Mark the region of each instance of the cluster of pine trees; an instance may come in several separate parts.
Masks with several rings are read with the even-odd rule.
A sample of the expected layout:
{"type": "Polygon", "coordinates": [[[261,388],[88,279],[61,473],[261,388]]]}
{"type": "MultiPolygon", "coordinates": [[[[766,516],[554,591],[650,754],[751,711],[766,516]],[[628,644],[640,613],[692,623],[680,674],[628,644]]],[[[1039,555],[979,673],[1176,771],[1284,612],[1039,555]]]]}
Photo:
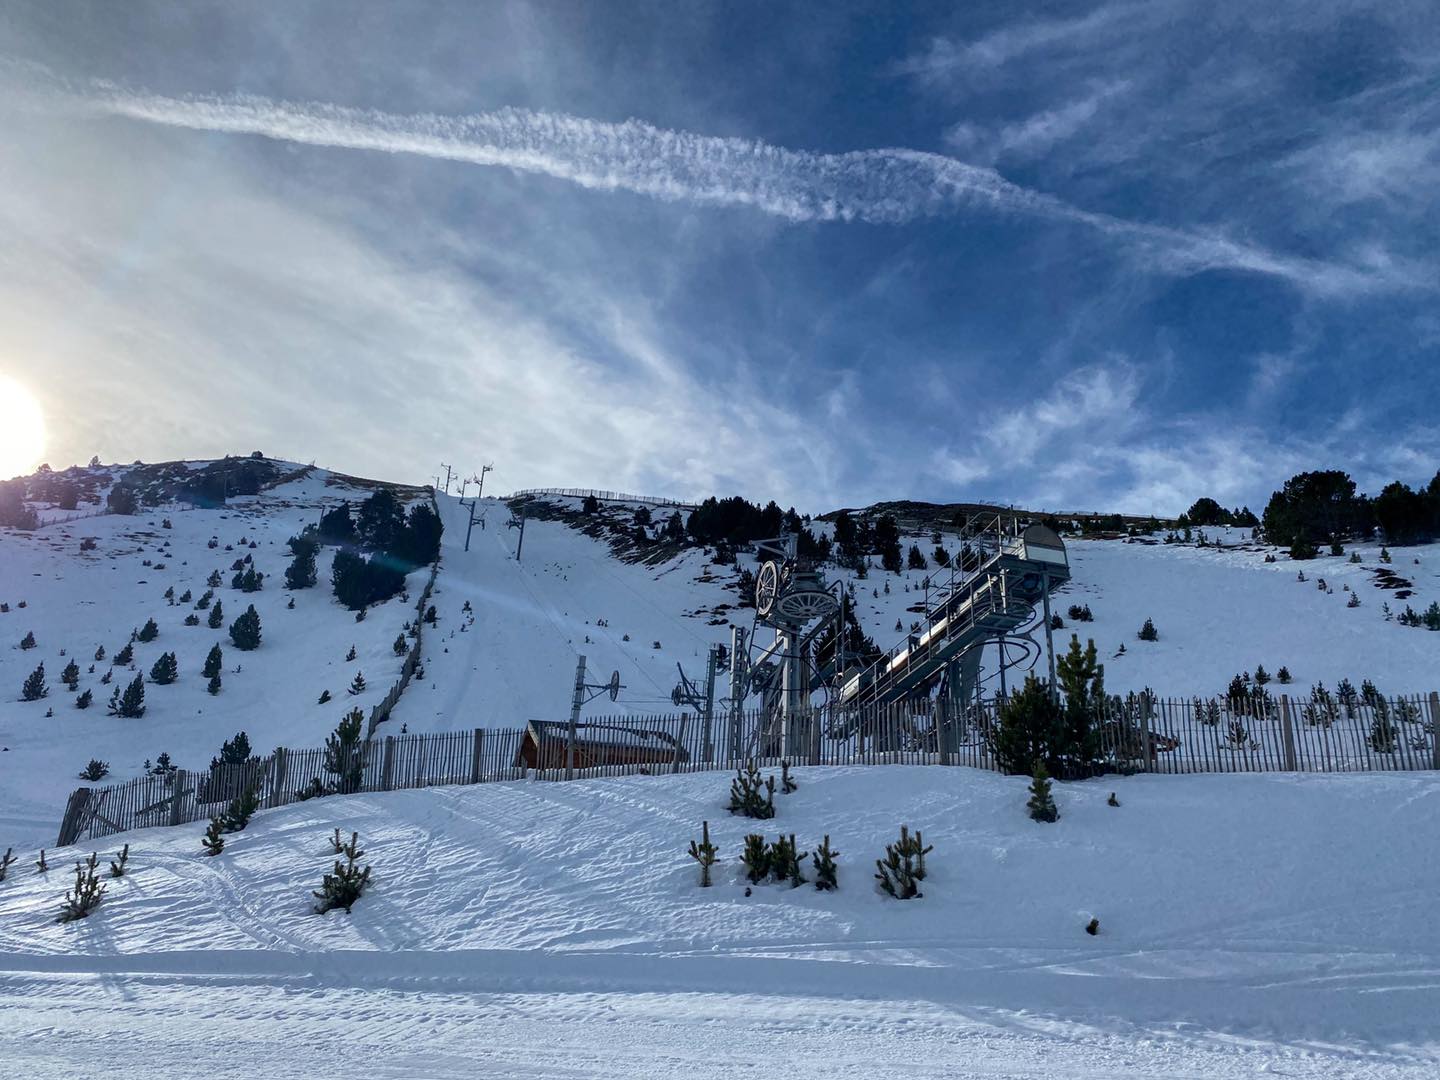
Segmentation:
{"type": "Polygon", "coordinates": [[[1321,470],[1297,474],[1272,494],[1261,520],[1267,542],[1291,548],[1296,557],[1314,557],[1320,544],[1337,545],[1347,539],[1367,539],[1379,528],[1388,543],[1403,544],[1426,542],[1440,537],[1440,472],[1425,487],[1415,491],[1401,481],[1392,482],[1375,497],[1359,494],[1354,480],[1342,470],[1321,470]]]}
{"type": "Polygon", "coordinates": [[[332,568],[332,586],[337,600],[354,611],[393,597],[404,588],[405,575],[415,568],[430,563],[438,556],[443,524],[429,504],[417,503],[408,513],[393,492],[382,487],[361,503],[355,512],[347,501],[322,516],[318,525],[289,542],[295,558],[287,572],[287,585],[294,579],[294,587],[304,587],[315,580],[314,559],[319,545],[338,547],[332,568]]]}

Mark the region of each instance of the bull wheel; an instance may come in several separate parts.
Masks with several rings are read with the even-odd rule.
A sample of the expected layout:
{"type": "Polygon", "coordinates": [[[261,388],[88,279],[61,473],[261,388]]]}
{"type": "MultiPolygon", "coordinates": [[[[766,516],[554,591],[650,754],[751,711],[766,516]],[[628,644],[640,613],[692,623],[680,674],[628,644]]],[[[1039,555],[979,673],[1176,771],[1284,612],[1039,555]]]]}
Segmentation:
{"type": "Polygon", "coordinates": [[[780,577],[779,568],[775,561],[769,560],[762,565],[756,580],[755,595],[757,613],[762,618],[768,616],[773,610],[780,591],[780,577]]]}

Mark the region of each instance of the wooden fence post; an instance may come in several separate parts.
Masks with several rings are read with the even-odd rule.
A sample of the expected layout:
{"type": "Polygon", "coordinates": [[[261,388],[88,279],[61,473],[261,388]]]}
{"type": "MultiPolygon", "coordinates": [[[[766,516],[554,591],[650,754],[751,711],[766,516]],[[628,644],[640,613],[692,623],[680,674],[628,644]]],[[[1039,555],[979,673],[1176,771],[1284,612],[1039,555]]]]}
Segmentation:
{"type": "Polygon", "coordinates": [[[389,791],[393,789],[394,754],[395,737],[386,735],[384,742],[384,755],[382,769],[382,790],[389,791]]]}
{"type": "Polygon", "coordinates": [[[1429,707],[1431,724],[1432,760],[1432,767],[1440,771],[1440,692],[1432,692],[1429,697],[1429,707]]]}
{"type": "Polygon", "coordinates": [[[271,793],[269,804],[271,808],[286,804],[285,790],[288,768],[288,752],[284,747],[278,747],[273,755],[273,762],[271,770],[271,793]]]}
{"type": "Polygon", "coordinates": [[[174,773],[174,792],[171,805],[170,825],[175,826],[183,823],[182,809],[185,793],[185,785],[188,775],[187,770],[179,769],[174,773]]]}
{"type": "Polygon", "coordinates": [[[1280,706],[1285,764],[1287,771],[1298,771],[1292,715],[1288,694],[1282,694],[1280,700],[1280,706]]]}
{"type": "Polygon", "coordinates": [[[483,771],[484,729],[476,728],[473,733],[473,738],[471,762],[471,776],[470,783],[475,784],[481,783],[483,771]]]}

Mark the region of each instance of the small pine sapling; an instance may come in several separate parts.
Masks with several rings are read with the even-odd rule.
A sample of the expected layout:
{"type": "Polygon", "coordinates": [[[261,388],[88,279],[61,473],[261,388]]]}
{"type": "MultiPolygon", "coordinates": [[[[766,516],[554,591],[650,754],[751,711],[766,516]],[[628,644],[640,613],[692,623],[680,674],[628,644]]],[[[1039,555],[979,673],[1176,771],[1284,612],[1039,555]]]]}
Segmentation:
{"type": "Polygon", "coordinates": [[[221,818],[223,830],[227,833],[243,831],[259,807],[259,799],[256,789],[252,786],[244,790],[231,801],[221,818]]]}
{"type": "Polygon", "coordinates": [[[119,878],[125,875],[127,871],[128,857],[128,843],[123,846],[123,848],[117,860],[111,860],[110,865],[110,874],[112,878],[119,878]]]}
{"type": "Polygon", "coordinates": [[[1037,761],[1034,769],[1027,809],[1033,821],[1053,823],[1058,820],[1058,810],[1052,796],[1050,779],[1042,761],[1037,761]]]}
{"type": "Polygon", "coordinates": [[[397,636],[392,647],[393,651],[396,656],[403,656],[409,650],[403,632],[397,636]]]}
{"type": "Polygon", "coordinates": [[[352,644],[349,649],[345,657],[345,662],[350,662],[355,660],[357,656],[357,651],[355,645],[352,644]]]}
{"type": "Polygon", "coordinates": [[[87,917],[100,904],[106,885],[100,881],[96,868],[98,864],[98,853],[93,853],[84,864],[77,862],[75,884],[71,890],[67,891],[61,913],[57,920],[62,923],[68,923],[87,917]]]}
{"type": "Polygon", "coordinates": [[[330,841],[332,848],[332,853],[338,855],[342,853],[344,849],[344,843],[341,837],[339,828],[335,826],[330,841]]]}
{"type": "Polygon", "coordinates": [[[330,693],[328,689],[323,690],[318,700],[318,704],[323,705],[327,703],[332,699],[330,693]]]}
{"type": "Polygon", "coordinates": [[[79,778],[90,781],[98,781],[108,774],[108,763],[95,759],[91,759],[79,774],[79,778]]]}
{"type": "Polygon", "coordinates": [[[13,849],[7,847],[4,857],[0,857],[0,882],[4,881],[10,865],[17,861],[13,855],[13,849]]]}
{"type": "Polygon", "coordinates": [[[736,777],[731,784],[731,800],[728,809],[730,813],[758,819],[773,819],[775,812],[773,799],[775,784],[773,774],[762,786],[758,769],[754,765],[753,761],[747,760],[743,770],[737,767],[736,777]],[[766,792],[765,797],[761,797],[762,788],[766,792]]]}
{"type": "Polygon", "coordinates": [[[222,690],[222,680],[220,675],[216,674],[209,679],[206,686],[206,690],[211,696],[216,695],[222,690]]]}
{"type": "Polygon", "coordinates": [[[358,695],[364,692],[367,684],[362,672],[357,671],[348,691],[351,695],[358,695]]]}
{"type": "Polygon", "coordinates": [[[319,902],[313,906],[318,915],[341,907],[348,913],[363,893],[370,876],[371,868],[368,864],[362,869],[357,866],[357,861],[364,853],[358,846],[358,834],[353,832],[351,840],[342,850],[345,862],[337,858],[332,872],[324,875],[321,889],[313,893],[319,902]]]}
{"type": "Polygon", "coordinates": [[[49,865],[45,856],[45,850],[41,849],[39,853],[39,857],[36,863],[37,873],[43,874],[48,873],[49,865]]]}
{"type": "Polygon", "coordinates": [[[787,836],[779,836],[770,846],[768,856],[770,878],[778,882],[789,882],[793,889],[806,882],[800,871],[800,863],[808,856],[808,852],[798,852],[794,834],[787,836]]]}
{"type": "Polygon", "coordinates": [[[788,761],[782,759],[782,770],[781,789],[783,794],[789,794],[798,790],[798,785],[790,774],[788,761]]]}
{"type": "Polygon", "coordinates": [[[741,858],[748,880],[753,884],[757,884],[765,880],[769,876],[770,860],[769,848],[763,836],[759,834],[750,834],[745,837],[744,847],[741,858]]]}
{"type": "Polygon", "coordinates": [[[711,842],[708,827],[708,821],[703,821],[702,826],[702,838],[701,843],[691,840],[688,855],[700,865],[700,887],[710,887],[712,883],[710,870],[716,861],[717,847],[711,842]]]}
{"type": "Polygon", "coordinates": [[[1118,807],[1121,805],[1117,797],[1115,792],[1111,791],[1107,800],[1107,805],[1111,807],[1118,807]]]}
{"type": "Polygon", "coordinates": [[[145,624],[137,634],[137,639],[142,643],[148,643],[152,641],[157,637],[159,632],[158,627],[153,618],[149,618],[145,624]]]}
{"type": "Polygon", "coordinates": [[[876,860],[877,872],[875,876],[883,890],[892,897],[903,900],[922,897],[918,884],[927,876],[923,858],[933,847],[924,847],[921,835],[918,831],[911,837],[906,826],[901,825],[899,839],[896,843],[887,845],[885,858],[876,860]]]}
{"type": "Polygon", "coordinates": [[[79,694],[75,700],[75,707],[82,710],[89,708],[93,701],[93,691],[87,688],[86,690],[79,694]]]}
{"type": "Polygon", "coordinates": [[[821,845],[817,848],[812,857],[812,863],[816,876],[814,884],[817,891],[832,891],[837,889],[837,866],[835,859],[839,852],[831,849],[828,833],[826,834],[821,845]]]}
{"type": "Polygon", "coordinates": [[[78,664],[72,658],[63,670],[61,678],[63,683],[73,692],[77,689],[80,675],[78,664]]]}
{"type": "Polygon", "coordinates": [[[1137,635],[1140,640],[1150,642],[1158,641],[1158,632],[1151,618],[1147,618],[1137,635]]]}
{"type": "Polygon", "coordinates": [[[202,844],[208,856],[216,856],[222,853],[225,843],[223,823],[219,818],[212,818],[206,831],[202,838],[202,844]]]}

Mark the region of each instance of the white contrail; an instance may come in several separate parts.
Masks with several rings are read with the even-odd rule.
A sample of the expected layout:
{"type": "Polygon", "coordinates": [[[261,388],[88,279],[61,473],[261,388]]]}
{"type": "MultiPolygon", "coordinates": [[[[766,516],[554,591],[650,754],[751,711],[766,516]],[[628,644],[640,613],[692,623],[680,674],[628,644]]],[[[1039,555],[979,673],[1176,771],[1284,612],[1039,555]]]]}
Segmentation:
{"type": "Polygon", "coordinates": [[[664,129],[636,120],[615,123],[509,108],[469,116],[399,115],[314,103],[298,104],[251,96],[167,97],[102,85],[68,98],[83,110],[201,131],[249,134],[296,143],[430,157],[547,175],[592,189],[628,191],[665,200],[752,208],[795,222],[833,221],[901,224],[925,217],[978,208],[1077,223],[1123,240],[1156,270],[1185,274],[1213,268],[1239,269],[1280,277],[1313,292],[1330,294],[1400,287],[1408,282],[1392,268],[1354,267],[1284,255],[1221,236],[1145,224],[1081,210],[1054,197],[1013,184],[994,171],[939,154],[903,149],[878,149],[829,154],[788,149],[753,140],[708,136],[664,129]]]}

